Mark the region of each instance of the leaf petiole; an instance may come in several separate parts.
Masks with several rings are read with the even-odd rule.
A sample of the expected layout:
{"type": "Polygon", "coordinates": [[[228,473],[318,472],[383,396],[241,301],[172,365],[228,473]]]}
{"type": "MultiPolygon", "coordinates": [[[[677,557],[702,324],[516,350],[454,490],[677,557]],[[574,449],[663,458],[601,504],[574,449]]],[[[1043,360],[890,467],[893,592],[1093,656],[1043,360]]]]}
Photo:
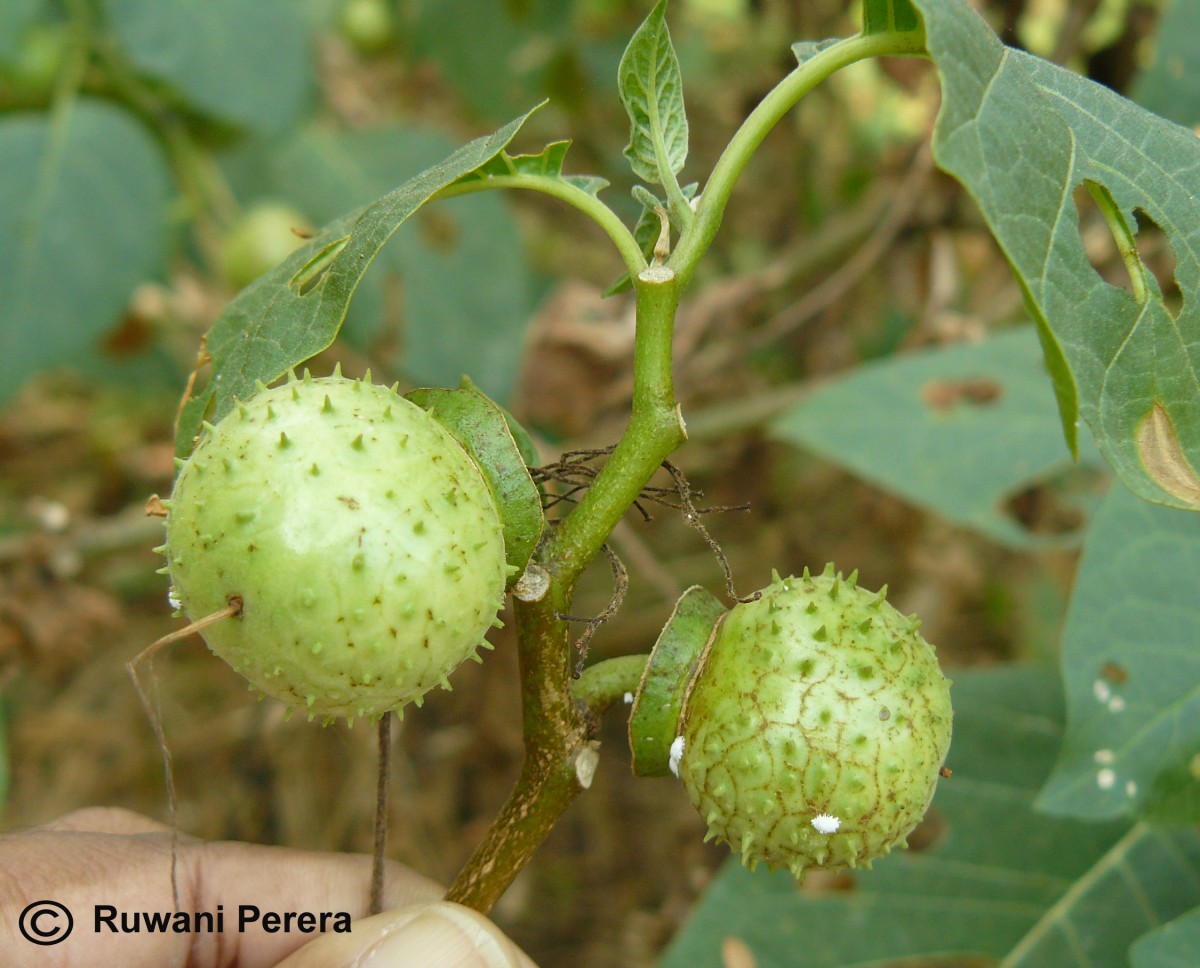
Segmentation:
{"type": "Polygon", "coordinates": [[[508,175],[493,175],[452,184],[436,193],[432,199],[450,198],[484,191],[502,189],[520,189],[536,191],[554,197],[571,205],[589,217],[601,227],[613,242],[622,258],[630,275],[636,277],[648,264],[631,232],[611,209],[596,197],[563,178],[516,173],[508,175]]]}

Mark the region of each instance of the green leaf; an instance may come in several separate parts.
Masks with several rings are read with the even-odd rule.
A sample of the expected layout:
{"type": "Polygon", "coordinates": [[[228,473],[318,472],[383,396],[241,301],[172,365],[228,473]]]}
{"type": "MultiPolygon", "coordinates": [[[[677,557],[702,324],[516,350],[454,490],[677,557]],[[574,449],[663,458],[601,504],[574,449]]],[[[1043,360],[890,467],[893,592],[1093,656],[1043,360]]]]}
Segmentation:
{"type": "Polygon", "coordinates": [[[1050,769],[1061,738],[1062,709],[1055,677],[1039,669],[1003,669],[955,676],[955,733],[948,760],[953,776],[939,783],[930,816],[912,839],[927,846],[885,857],[869,872],[851,871],[840,886],[798,890],[787,874],[749,873],[733,860],[724,869],[669,950],[659,968],[720,968],[722,940],[733,935],[749,945],[760,968],[858,968],[905,958],[1002,957],[1014,951],[1025,953],[1011,965],[1101,968],[1124,966],[1129,943],[1150,927],[1193,906],[1200,881],[1200,838],[1192,833],[1169,834],[1118,823],[1097,824],[1040,816],[1033,811],[1033,795],[1050,769]],[[1068,933],[1076,939],[1079,956],[1055,960],[1047,955],[1053,941],[1068,933]]]}
{"type": "Polygon", "coordinates": [[[62,363],[88,365],[100,352],[99,341],[124,313],[134,289],[141,283],[162,276],[172,191],[168,169],[153,138],[127,114],[105,103],[80,101],[59,115],[19,114],[0,119],[0,260],[0,402],[8,398],[37,370],[62,363]]]}
{"type": "Polygon", "coordinates": [[[1192,831],[1169,832],[1138,824],[1119,840],[1041,919],[1001,963],[1001,968],[1060,968],[1065,965],[1078,965],[1082,968],[1127,968],[1129,947],[1141,935],[1200,903],[1200,838],[1192,831]]]}
{"type": "Polygon", "coordinates": [[[1039,797],[1040,809],[1085,818],[1140,816],[1168,822],[1200,823],[1200,653],[1196,639],[1200,611],[1200,516],[1148,504],[1115,485],[1100,509],[1089,532],[1064,633],[1063,662],[1069,726],[1058,766],[1039,797]]]}
{"type": "Polygon", "coordinates": [[[910,0],[863,0],[863,26],[862,33],[866,35],[887,33],[896,34],[917,33],[921,31],[922,25],[920,14],[914,9],[910,0]]]}
{"type": "Polygon", "coordinates": [[[1190,0],[1175,0],[1164,13],[1158,27],[1151,64],[1138,75],[1129,95],[1145,108],[1168,119],[1190,127],[1200,124],[1200,48],[1195,41],[1200,34],[1200,5],[1190,0]]]}
{"type": "Polygon", "coordinates": [[[1130,951],[1132,968],[1194,968],[1197,954],[1200,950],[1200,909],[1196,909],[1164,925],[1140,939],[1130,951]]]}
{"type": "Polygon", "coordinates": [[[685,113],[679,64],[665,20],[667,0],[660,0],[633,36],[620,62],[618,73],[619,92],[631,122],[630,142],[624,152],[635,174],[648,183],[669,185],[685,164],[688,150],[688,125],[685,113]]]}
{"type": "Polygon", "coordinates": [[[936,161],[969,189],[1016,274],[1042,336],[1068,442],[1073,446],[1077,415],[1086,419],[1104,456],[1130,488],[1144,498],[1179,507],[1200,508],[1200,407],[1195,406],[1200,379],[1200,342],[1194,337],[1200,322],[1200,143],[1193,132],[1161,119],[1095,83],[1025,53],[1005,48],[982,19],[959,0],[912,0],[924,16],[928,49],[942,77],[943,96],[933,143],[936,161]],[[1138,209],[1163,229],[1176,257],[1176,281],[1184,297],[1182,310],[1175,319],[1147,270],[1150,286],[1144,301],[1103,281],[1088,261],[1079,233],[1073,193],[1088,180],[1105,188],[1126,225],[1136,225],[1138,209]]]}
{"type": "Polygon", "coordinates": [[[437,62],[446,81],[463,96],[470,108],[487,118],[498,119],[511,116],[520,106],[547,96],[548,79],[565,35],[570,29],[574,5],[560,0],[520,0],[516,2],[480,2],[476,0],[418,0],[419,11],[410,31],[414,54],[437,62]]]}
{"type": "Polygon", "coordinates": [[[506,146],[527,118],[527,113],[489,136],[476,139],[366,207],[337,220],[283,263],[246,288],[228,305],[207,337],[207,348],[213,362],[212,379],[204,389],[185,404],[177,430],[176,450],[186,456],[203,419],[215,422],[231,409],[235,397],[253,394],[256,381],[270,382],[331,344],[340,329],[357,286],[385,243],[434,193],[483,164],[506,146]],[[330,256],[320,272],[312,272],[312,263],[326,252],[330,256]]]}
{"type": "Polygon", "coordinates": [[[791,48],[798,64],[802,64],[817,54],[841,42],[844,38],[830,38],[820,41],[805,41],[793,43],[791,48]]]}
{"type": "Polygon", "coordinates": [[[474,172],[470,173],[459,181],[467,181],[489,177],[519,174],[561,179],[574,185],[594,197],[610,183],[600,176],[580,175],[563,175],[563,168],[566,154],[571,144],[568,139],[551,143],[538,154],[511,155],[506,152],[502,152],[474,172]]]}
{"type": "MultiPolygon", "coordinates": [[[[518,370],[524,332],[532,311],[534,282],[525,258],[518,228],[505,199],[496,194],[446,200],[418,213],[412,230],[399,234],[356,292],[342,335],[353,344],[370,351],[380,335],[395,349],[381,359],[406,373],[414,382],[430,385],[454,385],[465,371],[490,396],[502,399],[510,396],[518,370]],[[403,294],[402,313],[384,303],[386,288],[403,294]],[[397,335],[387,328],[402,316],[403,331],[397,335]]],[[[320,224],[381,194],[395,183],[396,171],[419,170],[437,162],[452,150],[452,143],[441,133],[421,129],[389,127],[362,132],[302,131],[283,146],[267,152],[264,164],[269,174],[273,193],[292,200],[320,224]]]]}
{"type": "Polygon", "coordinates": [[[196,108],[215,117],[262,131],[278,131],[289,125],[304,109],[314,89],[308,24],[292,0],[204,0],[106,0],[107,19],[120,45],[138,70],[172,86],[196,108]]]}
{"type": "MultiPolygon", "coordinates": [[[[1004,511],[1005,500],[1034,483],[1071,467],[1053,413],[1053,397],[1045,378],[1038,341],[1032,327],[1022,327],[974,344],[964,344],[866,364],[816,391],[775,423],[771,431],[778,437],[802,445],[910,501],[1006,543],[1021,547],[1063,540],[1029,533],[1004,511]]],[[[1093,463],[1099,456],[1089,449],[1083,456],[1093,463]]]]}

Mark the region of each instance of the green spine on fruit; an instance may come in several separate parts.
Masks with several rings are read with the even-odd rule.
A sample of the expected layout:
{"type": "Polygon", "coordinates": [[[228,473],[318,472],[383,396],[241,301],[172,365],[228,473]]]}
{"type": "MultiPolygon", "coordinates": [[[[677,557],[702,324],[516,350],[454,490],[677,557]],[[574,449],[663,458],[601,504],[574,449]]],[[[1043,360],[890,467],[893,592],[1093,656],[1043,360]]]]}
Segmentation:
{"type": "Polygon", "coordinates": [[[481,646],[503,600],[506,570],[502,525],[492,496],[477,466],[452,436],[423,410],[386,388],[338,376],[291,382],[256,394],[205,431],[177,478],[168,507],[165,551],[174,601],[193,622],[240,600],[241,612],[202,631],[209,647],[261,691],[317,718],[375,716],[421,698],[481,646]]]}
{"type": "Polygon", "coordinates": [[[928,808],[950,743],[952,714],[948,682],[914,619],[901,614],[879,593],[857,588],[856,573],[846,578],[829,566],[822,575],[774,580],[758,600],[735,605],[712,637],[688,688],[674,752],[679,774],[691,802],[708,823],[709,835],[728,842],[747,866],[785,867],[800,879],[808,870],[864,867],[904,842],[928,808]]]}

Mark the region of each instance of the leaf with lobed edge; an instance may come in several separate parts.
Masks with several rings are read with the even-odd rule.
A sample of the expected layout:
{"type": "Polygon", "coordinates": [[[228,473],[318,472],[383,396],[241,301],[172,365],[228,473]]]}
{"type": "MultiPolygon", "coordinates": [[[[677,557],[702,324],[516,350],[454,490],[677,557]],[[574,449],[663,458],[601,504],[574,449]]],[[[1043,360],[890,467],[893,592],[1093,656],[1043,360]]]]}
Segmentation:
{"type": "Polygon", "coordinates": [[[573,185],[593,197],[609,185],[607,179],[591,175],[564,175],[563,170],[566,153],[572,143],[569,139],[550,143],[538,154],[511,155],[503,151],[478,168],[459,179],[459,183],[482,179],[492,176],[500,176],[520,174],[559,179],[573,185]]]}
{"type": "Polygon", "coordinates": [[[268,384],[333,342],[346,316],[351,299],[366,270],[398,228],[438,191],[478,168],[503,150],[533,111],[529,111],[490,135],[474,140],[363,209],[338,219],[285,261],[247,287],[229,303],[207,337],[207,351],[212,360],[212,378],[203,389],[184,402],[176,432],[176,453],[184,457],[190,452],[203,420],[215,423],[233,407],[235,398],[252,396],[257,380],[268,384]]]}
{"type": "Polygon", "coordinates": [[[1093,82],[1036,57],[1005,47],[985,22],[961,0],[911,0],[924,17],[927,46],[941,76],[943,97],[932,144],[938,165],[959,180],[973,196],[1016,275],[1038,327],[1069,447],[1076,451],[1078,417],[1087,421],[1103,454],[1132,491],[1147,500],[1188,509],[1200,508],[1200,343],[1194,336],[1200,323],[1200,142],[1192,131],[1158,117],[1093,82]],[[1111,199],[1114,221],[1137,227],[1141,212],[1163,230],[1176,258],[1175,281],[1184,297],[1181,310],[1173,314],[1151,272],[1134,264],[1130,273],[1146,280],[1142,298],[1104,281],[1090,264],[1081,239],[1073,194],[1083,185],[1094,186],[1101,198],[1111,199]],[[1141,430],[1148,419],[1154,421],[1149,434],[1141,430]]]}

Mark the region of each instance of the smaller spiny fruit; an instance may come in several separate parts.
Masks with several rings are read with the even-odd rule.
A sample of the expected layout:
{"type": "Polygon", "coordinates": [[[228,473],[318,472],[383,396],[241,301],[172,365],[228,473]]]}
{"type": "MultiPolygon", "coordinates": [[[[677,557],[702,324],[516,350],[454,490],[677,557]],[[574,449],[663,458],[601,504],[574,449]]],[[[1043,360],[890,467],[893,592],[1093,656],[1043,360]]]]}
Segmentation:
{"type": "Polygon", "coordinates": [[[918,622],[901,614],[885,600],[886,590],[871,594],[828,566],[822,575],[774,580],[758,600],[735,605],[712,636],[686,695],[674,757],[689,799],[708,823],[709,835],[728,841],[745,863],[787,867],[799,879],[808,870],[866,866],[904,841],[928,807],[949,746],[952,715],[948,680],[942,675],[932,648],[918,633],[918,622]]]}
{"type": "Polygon", "coordinates": [[[489,489],[467,452],[426,411],[386,388],[339,377],[312,379],[307,377],[255,394],[206,431],[179,473],[168,507],[165,551],[174,601],[193,622],[240,601],[240,613],[202,631],[210,648],[263,692],[317,717],[375,716],[421,698],[475,652],[502,602],[507,572],[500,518],[489,489]]]}
{"type": "Polygon", "coordinates": [[[280,202],[263,201],[253,205],[242,214],[225,235],[220,246],[220,269],[227,282],[235,289],[243,288],[280,263],[304,244],[312,228],[307,219],[289,205],[280,202]]]}

